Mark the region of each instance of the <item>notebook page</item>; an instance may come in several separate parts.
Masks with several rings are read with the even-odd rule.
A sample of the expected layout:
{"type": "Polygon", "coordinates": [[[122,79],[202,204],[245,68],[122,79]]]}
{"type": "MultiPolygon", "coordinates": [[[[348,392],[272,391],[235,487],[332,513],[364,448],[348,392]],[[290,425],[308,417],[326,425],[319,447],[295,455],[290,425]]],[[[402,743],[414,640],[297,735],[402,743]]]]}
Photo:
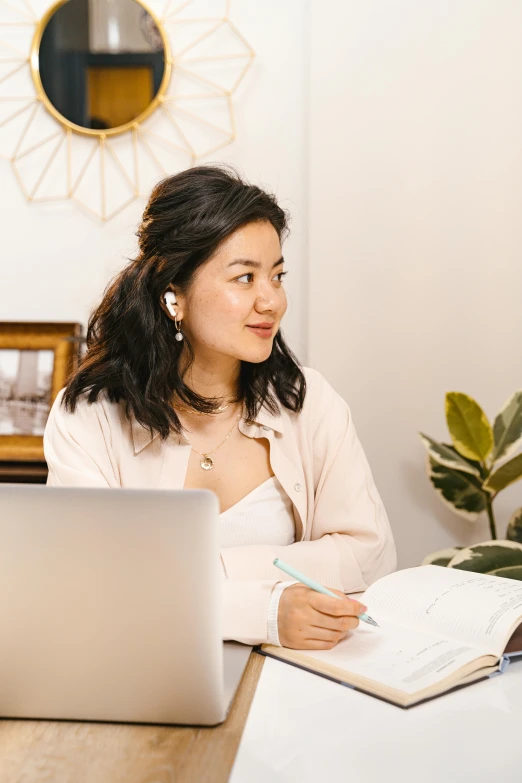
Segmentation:
{"type": "Polygon", "coordinates": [[[522,582],[478,573],[427,565],[396,572],[380,579],[365,592],[363,600],[368,607],[368,613],[379,623],[384,619],[396,623],[411,626],[417,630],[434,633],[500,656],[517,620],[522,621],[522,582]]]}
{"type": "Polygon", "coordinates": [[[441,681],[467,663],[476,659],[480,654],[476,650],[465,645],[412,629],[398,627],[382,620],[382,625],[378,628],[361,623],[356,631],[332,649],[316,651],[309,650],[300,652],[303,657],[311,658],[376,681],[392,688],[411,694],[441,681]]]}

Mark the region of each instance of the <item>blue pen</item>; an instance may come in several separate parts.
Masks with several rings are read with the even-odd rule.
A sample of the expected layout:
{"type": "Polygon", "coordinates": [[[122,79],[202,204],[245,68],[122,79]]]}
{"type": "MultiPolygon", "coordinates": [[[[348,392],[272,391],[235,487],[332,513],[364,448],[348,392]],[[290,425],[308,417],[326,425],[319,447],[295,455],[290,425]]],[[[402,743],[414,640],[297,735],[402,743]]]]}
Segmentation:
{"type": "MultiPolygon", "coordinates": [[[[277,557],[273,562],[274,565],[294,578],[310,588],[318,592],[340,600],[340,597],[334,593],[308,577],[298,571],[277,557]]],[[[378,623],[370,617],[366,612],[359,616],[358,619],[371,625],[378,627],[378,623]]]]}

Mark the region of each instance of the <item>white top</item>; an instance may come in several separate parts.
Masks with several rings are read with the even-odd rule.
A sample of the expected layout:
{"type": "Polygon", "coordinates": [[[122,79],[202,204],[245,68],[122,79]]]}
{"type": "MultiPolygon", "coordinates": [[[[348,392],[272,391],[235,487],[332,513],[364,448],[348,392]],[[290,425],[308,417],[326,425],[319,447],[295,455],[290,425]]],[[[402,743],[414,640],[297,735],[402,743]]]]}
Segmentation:
{"type": "MultiPolygon", "coordinates": [[[[291,501],[277,478],[273,476],[257,487],[233,506],[219,515],[219,535],[221,548],[250,545],[279,545],[286,546],[295,542],[295,525],[291,501]]],[[[293,582],[283,581],[275,585],[270,598],[267,625],[269,643],[280,646],[277,622],[279,601],[282,591],[293,582]]]]}
{"type": "Polygon", "coordinates": [[[245,496],[237,503],[219,515],[220,544],[223,548],[236,546],[253,545],[288,545],[295,542],[295,526],[291,501],[276,477],[272,476],[245,496]]]}

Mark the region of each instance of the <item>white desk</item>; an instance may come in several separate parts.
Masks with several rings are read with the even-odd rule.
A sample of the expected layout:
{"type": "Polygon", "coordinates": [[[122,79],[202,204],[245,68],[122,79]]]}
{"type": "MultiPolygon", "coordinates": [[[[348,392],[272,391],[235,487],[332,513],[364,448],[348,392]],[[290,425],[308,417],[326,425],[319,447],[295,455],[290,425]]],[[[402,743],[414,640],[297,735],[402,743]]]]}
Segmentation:
{"type": "Polygon", "coordinates": [[[273,659],[266,659],[233,768],[229,783],[420,783],[522,783],[522,661],[513,662],[504,674],[407,710],[401,709],[273,659]]]}

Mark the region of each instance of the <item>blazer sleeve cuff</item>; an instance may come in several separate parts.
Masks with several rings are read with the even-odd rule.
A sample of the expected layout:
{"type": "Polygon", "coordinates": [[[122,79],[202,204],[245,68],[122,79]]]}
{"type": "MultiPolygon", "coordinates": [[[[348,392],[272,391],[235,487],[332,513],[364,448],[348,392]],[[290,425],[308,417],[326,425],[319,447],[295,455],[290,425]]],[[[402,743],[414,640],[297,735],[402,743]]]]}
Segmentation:
{"type": "Polygon", "coordinates": [[[267,640],[269,644],[276,646],[281,646],[279,637],[278,620],[278,614],[280,598],[284,590],[289,586],[296,583],[295,581],[278,582],[273,588],[269,603],[267,629],[267,640]]]}

